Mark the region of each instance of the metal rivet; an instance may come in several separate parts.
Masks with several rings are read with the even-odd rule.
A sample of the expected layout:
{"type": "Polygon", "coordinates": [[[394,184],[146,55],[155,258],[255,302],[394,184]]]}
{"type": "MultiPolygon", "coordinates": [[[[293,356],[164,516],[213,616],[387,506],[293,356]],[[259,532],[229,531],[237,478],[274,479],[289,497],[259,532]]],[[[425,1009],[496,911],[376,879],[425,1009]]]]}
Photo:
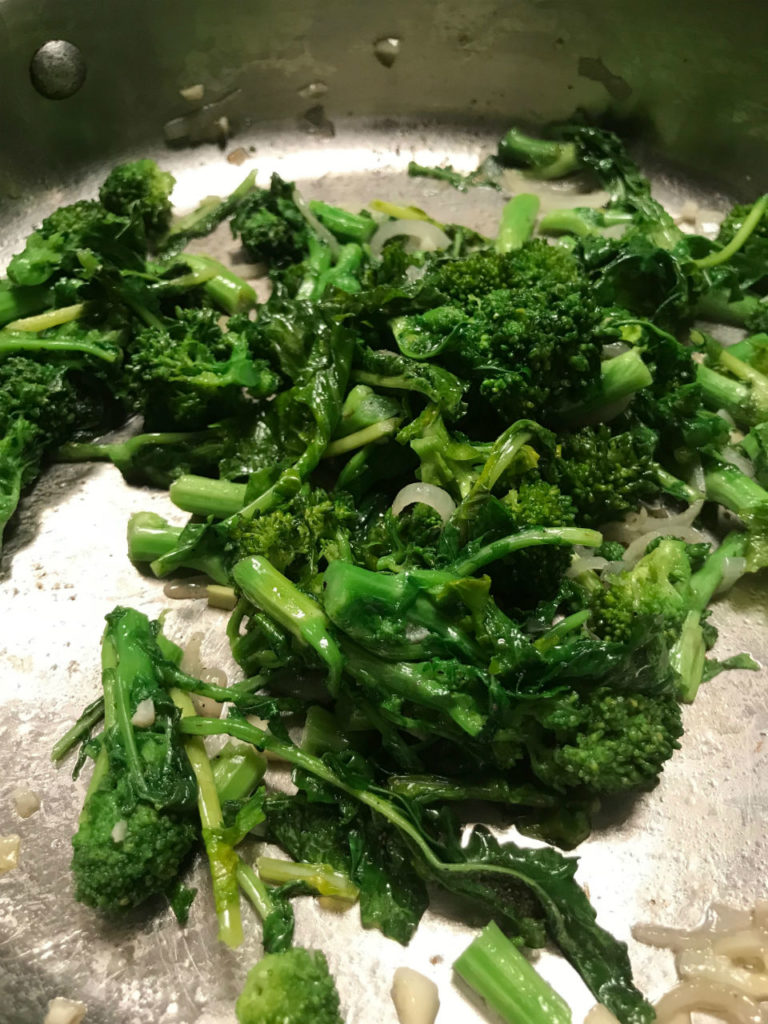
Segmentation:
{"type": "Polygon", "coordinates": [[[75,94],[82,86],[86,77],[86,64],[80,49],[74,44],[64,40],[49,40],[40,46],[33,56],[30,63],[30,77],[35,90],[46,98],[54,100],[66,99],[75,94]]]}

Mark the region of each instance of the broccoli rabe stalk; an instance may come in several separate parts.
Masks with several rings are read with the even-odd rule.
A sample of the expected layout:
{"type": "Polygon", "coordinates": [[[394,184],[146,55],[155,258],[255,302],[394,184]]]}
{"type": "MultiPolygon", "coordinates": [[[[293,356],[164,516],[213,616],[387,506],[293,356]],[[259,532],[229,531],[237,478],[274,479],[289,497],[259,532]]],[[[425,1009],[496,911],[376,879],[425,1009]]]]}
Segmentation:
{"type": "Polygon", "coordinates": [[[250,795],[262,779],[266,771],[266,759],[255,750],[251,745],[230,741],[223,747],[212,761],[213,776],[220,802],[239,801],[250,795]]]}
{"type": "MultiPolygon", "coordinates": [[[[231,948],[236,948],[242,943],[243,935],[237,878],[237,866],[238,858],[223,832],[224,823],[213,771],[202,738],[192,735],[186,737],[184,747],[198,785],[197,800],[204,842],[210,866],[213,892],[219,926],[218,939],[231,948]]],[[[171,697],[181,713],[182,719],[196,716],[194,705],[188,695],[176,688],[171,688],[171,697]]]]}
{"type": "Polygon", "coordinates": [[[463,553],[450,567],[449,571],[458,576],[469,576],[486,566],[516,551],[541,545],[598,547],[602,542],[602,535],[594,530],[575,527],[555,527],[524,530],[487,544],[469,543],[463,553]]]}
{"type": "Polygon", "coordinates": [[[494,246],[496,251],[500,253],[505,253],[520,249],[531,238],[539,211],[540,201],[538,197],[532,194],[521,193],[508,201],[504,208],[494,246]]]}
{"type": "Polygon", "coordinates": [[[603,422],[613,418],[622,410],[624,401],[653,383],[652,373],[637,350],[631,349],[626,352],[603,361],[600,366],[600,382],[594,393],[578,404],[562,409],[562,416],[567,422],[603,422]]]}
{"type": "Polygon", "coordinates": [[[161,487],[168,487],[183,466],[198,463],[209,465],[214,462],[217,446],[209,431],[191,432],[163,432],[139,434],[120,442],[74,442],[61,446],[56,453],[56,462],[111,461],[128,482],[139,482],[161,487]]]}
{"type": "Polygon", "coordinates": [[[538,229],[541,234],[550,235],[570,234],[579,237],[599,235],[607,228],[633,223],[633,214],[629,211],[614,209],[596,209],[584,207],[569,209],[561,209],[550,211],[543,215],[538,224],[538,229]]]}
{"type": "Polygon", "coordinates": [[[715,409],[724,409],[741,425],[752,426],[768,420],[768,376],[722,346],[715,339],[694,331],[692,337],[696,340],[706,342],[707,363],[697,366],[697,380],[703,391],[705,400],[709,406],[715,409]]]}
{"type": "Polygon", "coordinates": [[[49,309],[43,312],[11,321],[5,325],[4,332],[22,331],[39,332],[79,320],[86,313],[86,303],[77,303],[76,304],[49,309]]]}
{"type": "Polygon", "coordinates": [[[382,441],[396,433],[402,418],[398,416],[382,420],[330,442],[323,454],[322,458],[327,459],[349,453],[372,443],[382,441]]]}
{"type": "Polygon", "coordinates": [[[504,935],[495,922],[491,922],[454,963],[454,969],[502,1019],[510,1024],[571,1024],[571,1011],[566,1002],[538,973],[511,941],[504,935]]]}
{"type": "Polygon", "coordinates": [[[727,261],[739,251],[755,230],[762,219],[768,207],[768,195],[764,195],[754,203],[749,213],[739,228],[727,244],[721,248],[716,250],[701,258],[692,260],[699,269],[708,269],[719,265],[727,261]]]}
{"type": "Polygon", "coordinates": [[[120,360],[120,332],[107,332],[103,334],[84,330],[80,334],[42,337],[35,330],[12,330],[8,327],[0,331],[0,358],[16,355],[45,355],[58,356],[72,354],[88,356],[111,365],[120,360]]]}
{"type": "Polygon", "coordinates": [[[343,873],[326,864],[305,863],[260,856],[255,863],[259,875],[263,881],[273,885],[284,885],[290,883],[304,883],[321,895],[352,903],[356,902],[359,896],[359,888],[343,873]]]}
{"type": "Polygon", "coordinates": [[[706,292],[697,299],[695,311],[696,316],[702,319],[727,325],[764,330],[768,323],[768,303],[754,295],[747,295],[739,299],[731,300],[727,292],[714,289],[706,292]]]}
{"type": "Polygon", "coordinates": [[[102,695],[85,708],[74,724],[56,743],[51,752],[51,760],[58,763],[79,743],[87,738],[95,727],[103,720],[105,711],[104,697],[102,695]]]}
{"type": "Polygon", "coordinates": [[[253,287],[227,267],[210,257],[190,254],[185,254],[183,258],[193,271],[210,273],[210,277],[203,283],[203,291],[217,308],[230,315],[243,312],[255,307],[257,303],[256,293],[253,287]]]}
{"type": "Polygon", "coordinates": [[[756,480],[764,487],[768,487],[768,422],[755,426],[742,440],[740,446],[742,450],[751,461],[754,468],[756,480]]]}
{"type": "Polygon", "coordinates": [[[301,591],[264,558],[253,555],[236,563],[232,571],[232,577],[236,586],[250,602],[260,608],[284,628],[294,635],[299,642],[313,649],[328,669],[328,687],[332,695],[337,693],[343,665],[343,658],[336,642],[330,631],[330,624],[320,605],[301,591]]]}
{"type": "Polygon", "coordinates": [[[513,127],[500,140],[498,146],[498,157],[500,162],[508,166],[529,168],[532,177],[543,179],[555,179],[565,177],[580,169],[580,162],[575,144],[571,142],[561,142],[538,139],[530,136],[513,127]]]}
{"type": "Polygon", "coordinates": [[[319,200],[310,200],[308,204],[310,210],[326,228],[343,241],[354,242],[361,244],[367,242],[376,229],[376,223],[370,215],[360,214],[354,214],[346,210],[319,200]]]}
{"type": "Polygon", "coordinates": [[[500,169],[496,160],[492,157],[487,157],[477,169],[467,174],[463,174],[457,171],[449,164],[443,167],[422,165],[410,160],[407,171],[410,177],[423,177],[446,182],[454,188],[461,192],[467,192],[471,187],[484,186],[502,190],[498,180],[500,169]]]}
{"type": "Polygon", "coordinates": [[[157,513],[149,512],[138,512],[129,517],[127,533],[129,559],[136,564],[151,562],[170,551],[176,546],[183,531],[182,527],[173,526],[157,513]]]}
{"type": "Polygon", "coordinates": [[[255,182],[256,172],[252,170],[235,190],[225,199],[215,196],[207,197],[192,211],[174,219],[167,233],[160,242],[160,248],[165,252],[178,252],[193,238],[209,234],[219,223],[234,213],[240,202],[256,188],[255,182]]]}
{"type": "Polygon", "coordinates": [[[758,510],[768,510],[768,491],[755,480],[748,476],[735,466],[717,459],[711,458],[705,460],[704,473],[704,480],[706,497],[745,518],[758,510]]]}
{"type": "MultiPolygon", "coordinates": [[[[138,904],[171,886],[200,834],[190,814],[195,802],[195,783],[176,726],[176,711],[160,683],[158,668],[163,659],[155,641],[154,629],[145,616],[130,609],[118,608],[109,615],[102,643],[102,680],[104,691],[104,731],[73,845],[72,867],[76,898],[90,906],[112,912],[138,904]],[[150,700],[155,718],[151,726],[135,726],[131,720],[140,702],[150,700]]],[[[93,704],[90,710],[96,715],[99,707],[93,704]]]]}
{"type": "Polygon", "coordinates": [[[721,583],[728,560],[744,557],[747,549],[747,538],[745,534],[734,532],[726,537],[714,553],[708,556],[703,566],[689,578],[687,588],[689,609],[682,623],[679,637],[670,649],[670,663],[679,675],[677,691],[679,699],[687,704],[693,702],[703,681],[707,648],[702,627],[702,616],[721,583]]]}
{"type": "Polygon", "coordinates": [[[240,511],[245,504],[247,485],[234,482],[190,474],[183,474],[173,481],[169,489],[170,498],[177,507],[192,514],[224,519],[240,511]]]}
{"type": "MultiPolygon", "coordinates": [[[[290,948],[294,929],[294,917],[292,907],[288,899],[281,894],[269,888],[254,870],[242,858],[238,856],[237,873],[237,881],[242,891],[251,903],[262,921],[262,941],[266,954],[280,953],[290,948]]],[[[255,1018],[260,1024],[264,1018],[255,1018]]]]}
{"type": "Polygon", "coordinates": [[[236,1003],[237,1024],[344,1024],[340,1012],[339,997],[325,958],[321,952],[295,947],[284,951],[268,954],[249,971],[243,990],[236,1003]]]}

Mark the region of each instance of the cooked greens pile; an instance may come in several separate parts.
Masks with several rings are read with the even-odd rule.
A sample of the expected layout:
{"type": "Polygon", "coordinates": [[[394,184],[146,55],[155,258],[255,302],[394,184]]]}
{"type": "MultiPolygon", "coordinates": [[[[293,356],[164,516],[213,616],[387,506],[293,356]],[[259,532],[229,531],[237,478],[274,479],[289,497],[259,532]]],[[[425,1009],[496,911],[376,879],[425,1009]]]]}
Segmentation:
{"type": "Polygon", "coordinates": [[[715,239],[685,233],[651,195],[650,187],[614,134],[571,126],[549,141],[510,131],[476,175],[411,166],[461,188],[503,183],[503,165],[523,166],[542,179],[577,173],[610,195],[605,205],[539,213],[535,195],[516,195],[504,206],[495,238],[382,201],[359,215],[304,197],[275,175],[267,189],[248,179],[230,196],[173,221],[168,197],[174,180],[147,159],[115,168],[96,199],[62,208],[46,219],[11,262],[0,299],[0,525],[11,520],[21,493],[50,461],[111,460],[129,482],[162,487],[191,518],[182,529],[147,511],[128,523],[129,557],[156,577],[204,573],[217,601],[231,599],[228,637],[245,680],[226,689],[195,680],[180,669],[180,651],[140,612],[119,607],[108,617],[102,654],[104,692],[56,747],[57,760],[79,742],[96,765],[73,847],[77,899],[111,912],[165,892],[183,921],[193,895],[180,884],[191,851],[202,842],[210,860],[221,939],[235,947],[242,937],[241,891],[254,906],[271,957],[253,971],[237,1009],[243,1022],[281,1020],[286,989],[307,995],[290,1020],[338,1020],[338,1001],[320,954],[288,954],[294,925],[289,896],[314,891],[359,901],[362,924],[406,944],[427,907],[427,885],[445,889],[522,945],[557,944],[595,994],[625,1024],[651,1021],[654,1012],[634,987],[625,947],[603,931],[574,875],[576,861],[559,854],[584,839],[599,801],[653,787],[682,734],[680,706],[723,667],[756,667],[746,655],[721,663],[707,657],[716,637],[707,607],[718,592],[768,564],[768,332],[768,198],[732,208],[715,239]],[[266,264],[272,295],[258,306],[252,286],[214,260],[182,249],[226,218],[250,258],[266,264]],[[484,826],[461,831],[466,800],[493,801],[520,831],[552,845],[531,849],[500,841],[484,826]],[[255,870],[241,843],[256,826],[297,863],[281,872],[255,870]],[[295,796],[266,790],[257,748],[292,764],[295,796]],[[93,439],[137,413],[144,431],[108,444],[93,439]],[[705,327],[713,321],[745,327],[745,339],[725,348],[705,327]],[[221,719],[198,715],[191,694],[229,702],[221,719]],[[222,733],[234,738],[211,759],[201,737],[222,733]]]}

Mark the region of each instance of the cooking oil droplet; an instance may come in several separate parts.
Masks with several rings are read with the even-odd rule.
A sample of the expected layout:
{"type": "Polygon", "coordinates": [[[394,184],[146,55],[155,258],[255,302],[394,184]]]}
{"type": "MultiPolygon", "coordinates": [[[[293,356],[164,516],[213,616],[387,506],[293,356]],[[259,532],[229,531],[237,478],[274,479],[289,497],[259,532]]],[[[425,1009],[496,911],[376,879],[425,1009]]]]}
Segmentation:
{"type": "Polygon", "coordinates": [[[327,94],[328,90],[328,86],[323,81],[316,81],[308,84],[298,90],[298,95],[304,99],[309,99],[321,97],[327,94]]]}
{"type": "Polygon", "coordinates": [[[374,42],[373,47],[375,57],[384,67],[391,68],[399,55],[400,51],[401,42],[400,38],[393,36],[379,38],[374,42]]]}

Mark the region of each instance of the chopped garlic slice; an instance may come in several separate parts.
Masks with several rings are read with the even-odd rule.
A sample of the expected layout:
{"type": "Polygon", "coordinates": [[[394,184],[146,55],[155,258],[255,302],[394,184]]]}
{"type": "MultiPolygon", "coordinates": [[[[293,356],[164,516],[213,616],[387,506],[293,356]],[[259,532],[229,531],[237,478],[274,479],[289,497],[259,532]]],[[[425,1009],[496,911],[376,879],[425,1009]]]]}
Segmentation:
{"type": "Polygon", "coordinates": [[[12,797],[17,815],[21,818],[26,819],[39,810],[41,804],[41,800],[38,793],[26,788],[20,787],[13,790],[12,797]]]}
{"type": "Polygon", "coordinates": [[[152,726],[155,721],[155,707],[152,698],[147,698],[139,702],[131,719],[131,724],[139,728],[144,728],[152,726]]]}
{"type": "Polygon", "coordinates": [[[84,1019],[86,1011],[86,1005],[80,1002],[61,997],[56,997],[48,1002],[48,1011],[42,1024],[79,1024],[84,1019]]]}
{"type": "Polygon", "coordinates": [[[12,835],[0,836],[0,875],[14,869],[18,866],[21,837],[17,834],[10,834],[12,835]]]}
{"type": "Polygon", "coordinates": [[[111,832],[111,837],[115,843],[119,843],[123,841],[127,834],[127,821],[124,819],[120,819],[114,826],[111,832]]]}
{"type": "Polygon", "coordinates": [[[400,1024],[434,1024],[440,1006],[438,989],[435,983],[424,975],[408,967],[398,967],[394,973],[391,994],[400,1024]]]}

